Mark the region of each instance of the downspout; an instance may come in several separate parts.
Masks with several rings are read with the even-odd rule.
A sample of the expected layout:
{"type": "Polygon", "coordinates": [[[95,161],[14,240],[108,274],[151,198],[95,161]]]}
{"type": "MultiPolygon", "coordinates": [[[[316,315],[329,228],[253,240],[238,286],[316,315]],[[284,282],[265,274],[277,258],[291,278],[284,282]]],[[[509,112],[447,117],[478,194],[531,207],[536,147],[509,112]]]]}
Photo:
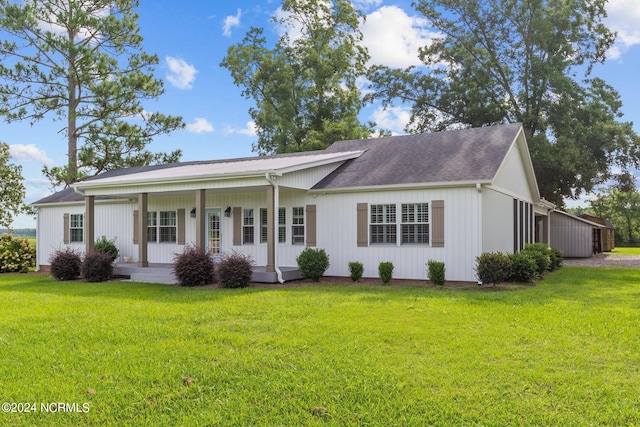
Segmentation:
{"type": "Polygon", "coordinates": [[[278,239],[275,237],[279,235],[279,189],[278,185],[276,181],[276,176],[268,172],[264,175],[271,186],[272,185],[274,189],[274,212],[272,213],[273,217],[274,227],[274,235],[270,237],[275,238],[274,245],[274,269],[277,275],[277,279],[280,284],[285,283],[279,266],[278,259],[278,239]]]}
{"type": "MultiPolygon", "coordinates": [[[[40,232],[40,209],[37,207],[35,207],[34,210],[36,214],[36,242],[38,241],[40,232]]],[[[40,254],[38,250],[37,249],[37,243],[36,246],[36,271],[40,271],[41,270],[40,261],[40,254]]]]}
{"type": "MultiPolygon", "coordinates": [[[[477,228],[478,226],[479,235],[477,251],[478,256],[482,254],[483,246],[484,233],[483,226],[483,200],[482,193],[483,191],[481,183],[476,183],[476,190],[478,194],[478,202],[477,213],[476,218],[477,216],[478,223],[477,228]]],[[[482,283],[479,279],[477,285],[482,285],[482,283]]]]}

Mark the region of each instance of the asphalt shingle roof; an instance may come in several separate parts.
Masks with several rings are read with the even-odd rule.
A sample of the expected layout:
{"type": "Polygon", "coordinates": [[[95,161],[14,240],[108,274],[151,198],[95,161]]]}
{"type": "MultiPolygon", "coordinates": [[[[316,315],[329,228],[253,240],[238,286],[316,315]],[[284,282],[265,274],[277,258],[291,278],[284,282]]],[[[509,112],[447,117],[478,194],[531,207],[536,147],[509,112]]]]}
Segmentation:
{"type": "MultiPolygon", "coordinates": [[[[327,148],[324,153],[338,153],[352,151],[366,151],[354,160],[348,160],[312,188],[315,189],[330,189],[405,184],[489,181],[493,179],[513,142],[522,128],[520,123],[467,129],[433,133],[416,134],[361,140],[339,141],[327,148]]],[[[110,170],[91,179],[100,179],[189,165],[201,165],[283,157],[295,157],[324,152],[314,152],[286,154],[270,156],[208,161],[198,161],[110,170]]],[[[75,192],[71,187],[34,202],[35,205],[42,204],[83,201],[83,197],[75,192]]]]}
{"type": "Polygon", "coordinates": [[[315,185],[313,189],[335,189],[340,188],[403,184],[485,181],[493,179],[513,142],[520,131],[521,123],[434,133],[415,134],[364,140],[343,141],[334,143],[326,151],[336,151],[367,150],[360,157],[346,162],[339,168],[315,185]]]}

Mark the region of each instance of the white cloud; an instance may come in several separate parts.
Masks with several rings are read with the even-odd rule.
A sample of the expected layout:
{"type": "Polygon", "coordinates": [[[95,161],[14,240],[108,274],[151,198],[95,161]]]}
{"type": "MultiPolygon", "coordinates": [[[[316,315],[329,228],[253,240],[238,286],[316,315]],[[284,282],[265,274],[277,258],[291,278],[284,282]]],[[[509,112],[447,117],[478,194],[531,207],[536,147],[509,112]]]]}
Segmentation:
{"type": "Polygon", "coordinates": [[[236,27],[240,26],[240,20],[242,13],[241,9],[237,9],[237,14],[234,16],[232,15],[225,17],[223,27],[223,35],[227,37],[231,37],[231,30],[236,27]]]}
{"type": "Polygon", "coordinates": [[[21,144],[15,144],[9,146],[11,157],[20,162],[27,162],[32,161],[42,163],[49,166],[54,164],[53,160],[49,158],[46,154],[46,152],[36,147],[36,145],[34,144],[25,145],[21,144]]]}
{"type": "Polygon", "coordinates": [[[390,130],[394,134],[402,134],[406,133],[404,129],[410,121],[411,115],[410,107],[386,107],[388,108],[378,107],[372,114],[372,118],[375,123],[377,128],[381,129],[390,130]]]}
{"type": "Polygon", "coordinates": [[[198,72],[193,66],[182,59],[169,56],[165,57],[170,72],[167,75],[167,79],[171,84],[180,89],[191,89],[195,76],[198,72]]]}
{"type": "Polygon", "coordinates": [[[363,43],[368,49],[372,63],[394,67],[404,68],[409,66],[422,64],[418,58],[418,49],[428,44],[438,34],[428,30],[428,23],[426,19],[414,16],[410,16],[403,10],[396,6],[383,6],[367,16],[366,22],[361,28],[364,38],[363,43]]]}
{"type": "Polygon", "coordinates": [[[239,129],[234,128],[230,126],[226,126],[224,130],[224,134],[239,134],[247,136],[252,137],[257,135],[257,129],[256,125],[254,121],[247,121],[245,128],[239,129]]]}
{"type": "Polygon", "coordinates": [[[640,44],[640,28],[637,23],[640,22],[640,2],[637,0],[609,0],[606,6],[606,10],[608,15],[605,22],[609,29],[618,33],[616,45],[609,51],[609,58],[613,59],[617,59],[631,46],[640,44]]]}
{"type": "Polygon", "coordinates": [[[362,11],[372,7],[376,7],[382,4],[382,0],[352,0],[352,3],[355,8],[362,11]]]}
{"type": "Polygon", "coordinates": [[[186,125],[186,129],[190,132],[198,134],[203,133],[209,133],[214,131],[214,128],[211,123],[204,118],[195,118],[194,122],[186,125]]]}

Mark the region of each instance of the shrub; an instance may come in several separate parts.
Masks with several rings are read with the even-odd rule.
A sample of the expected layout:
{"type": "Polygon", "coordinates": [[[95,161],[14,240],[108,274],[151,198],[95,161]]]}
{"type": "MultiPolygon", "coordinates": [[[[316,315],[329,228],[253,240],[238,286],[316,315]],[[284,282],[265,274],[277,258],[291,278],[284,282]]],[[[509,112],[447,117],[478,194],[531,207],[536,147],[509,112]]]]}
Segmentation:
{"type": "Polygon", "coordinates": [[[185,246],[184,252],[174,255],[174,260],[172,270],[178,282],[182,286],[197,286],[209,284],[214,282],[214,263],[210,256],[194,246],[185,246]]]}
{"type": "Polygon", "coordinates": [[[562,251],[556,248],[550,248],[551,269],[552,271],[557,269],[561,267],[563,262],[563,255],[562,251]]]}
{"type": "Polygon", "coordinates": [[[235,252],[223,255],[222,259],[218,267],[218,273],[222,287],[227,288],[241,288],[249,286],[252,277],[253,269],[253,261],[250,257],[240,253],[235,252]]]}
{"type": "Polygon", "coordinates": [[[70,248],[56,250],[49,260],[50,266],[50,273],[55,279],[60,281],[67,280],[72,280],[80,276],[82,262],[79,253],[70,248]]]}
{"type": "Polygon", "coordinates": [[[297,264],[300,271],[305,278],[309,278],[315,281],[319,281],[320,277],[322,277],[330,265],[329,258],[324,249],[310,248],[305,248],[296,259],[297,264]]]}
{"type": "Polygon", "coordinates": [[[550,255],[551,251],[547,245],[543,243],[531,243],[526,245],[522,252],[524,252],[531,255],[531,256],[535,261],[537,265],[537,271],[539,275],[542,275],[545,271],[549,270],[552,264],[550,255]]]}
{"type": "Polygon", "coordinates": [[[506,255],[500,252],[486,252],[477,257],[476,258],[476,277],[481,284],[500,283],[508,279],[511,273],[511,264],[509,256],[506,255]]]}
{"type": "Polygon", "coordinates": [[[4,232],[0,237],[0,273],[11,272],[18,272],[25,273],[31,268],[35,266],[35,248],[31,246],[27,239],[18,237],[14,237],[4,232]]]}
{"type": "Polygon", "coordinates": [[[108,253],[111,257],[113,263],[118,257],[119,251],[115,244],[115,240],[108,240],[105,235],[96,241],[94,247],[95,251],[100,252],[108,253]]]}
{"type": "Polygon", "coordinates": [[[394,266],[392,262],[380,262],[378,270],[379,276],[383,284],[389,284],[392,279],[394,266]]]}
{"type": "Polygon", "coordinates": [[[429,260],[427,263],[427,276],[431,282],[437,285],[443,286],[446,282],[445,277],[445,263],[433,260],[429,260]]]}
{"type": "Polygon", "coordinates": [[[536,262],[535,256],[530,252],[521,251],[509,255],[511,262],[511,271],[509,277],[509,281],[528,283],[532,282],[538,273],[538,265],[536,262]]]}
{"type": "Polygon", "coordinates": [[[84,279],[89,282],[103,282],[109,279],[113,271],[113,261],[112,256],[110,253],[99,251],[94,251],[87,254],[81,264],[81,274],[84,279]]]}
{"type": "Polygon", "coordinates": [[[356,282],[361,279],[364,271],[363,264],[359,262],[349,262],[348,264],[349,268],[350,276],[349,274],[350,279],[354,282],[356,282]]]}

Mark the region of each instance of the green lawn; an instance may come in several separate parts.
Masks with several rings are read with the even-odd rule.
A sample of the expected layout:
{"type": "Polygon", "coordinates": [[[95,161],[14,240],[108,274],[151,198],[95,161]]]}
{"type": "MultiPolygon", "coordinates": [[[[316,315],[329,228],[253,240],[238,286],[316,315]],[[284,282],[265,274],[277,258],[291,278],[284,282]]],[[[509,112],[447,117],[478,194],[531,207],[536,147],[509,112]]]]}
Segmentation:
{"type": "Polygon", "coordinates": [[[309,286],[234,290],[181,288],[154,284],[54,282],[46,277],[30,275],[0,275],[0,402],[36,403],[37,413],[0,413],[0,425],[112,425],[116,426],[315,425],[423,426],[428,425],[550,425],[640,425],[640,271],[633,269],[599,269],[568,267],[553,274],[538,286],[511,291],[426,289],[415,286],[309,286]],[[76,404],[77,412],[45,413],[39,405],[54,402],[76,404]]]}
{"type": "Polygon", "coordinates": [[[616,247],[618,248],[614,248],[611,252],[615,254],[625,254],[640,255],[640,247],[616,247]]]}

